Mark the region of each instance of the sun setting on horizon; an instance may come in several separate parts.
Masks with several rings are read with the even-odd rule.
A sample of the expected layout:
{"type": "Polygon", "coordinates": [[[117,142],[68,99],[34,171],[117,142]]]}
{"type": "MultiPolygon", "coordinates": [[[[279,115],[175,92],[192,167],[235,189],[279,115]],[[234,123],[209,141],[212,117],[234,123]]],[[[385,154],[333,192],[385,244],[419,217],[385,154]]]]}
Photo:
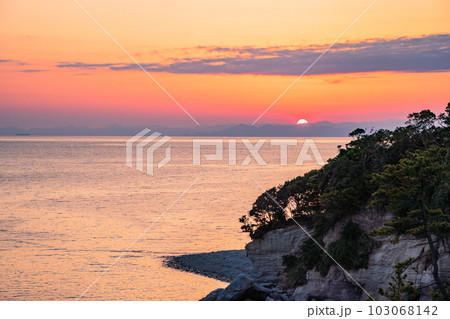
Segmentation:
{"type": "Polygon", "coordinates": [[[305,119],[301,119],[297,121],[297,125],[303,125],[308,124],[308,121],[305,119]]]}

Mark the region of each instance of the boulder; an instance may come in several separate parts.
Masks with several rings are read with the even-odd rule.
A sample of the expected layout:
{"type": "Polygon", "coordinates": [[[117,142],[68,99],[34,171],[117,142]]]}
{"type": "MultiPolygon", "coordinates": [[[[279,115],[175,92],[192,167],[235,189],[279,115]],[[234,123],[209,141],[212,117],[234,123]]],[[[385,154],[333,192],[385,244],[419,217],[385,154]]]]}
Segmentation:
{"type": "Polygon", "coordinates": [[[254,280],[251,278],[243,274],[240,274],[224,289],[221,291],[217,297],[217,301],[234,300],[241,300],[245,299],[247,293],[250,289],[254,287],[254,280]]]}
{"type": "Polygon", "coordinates": [[[224,301],[257,300],[282,300],[282,296],[275,292],[274,292],[258,283],[252,278],[244,274],[240,274],[224,289],[217,289],[210,293],[205,297],[200,300],[203,301],[224,301]]]}
{"type": "Polygon", "coordinates": [[[216,301],[218,297],[224,289],[219,288],[211,292],[206,296],[203,298],[199,300],[201,301],[216,301]]]}

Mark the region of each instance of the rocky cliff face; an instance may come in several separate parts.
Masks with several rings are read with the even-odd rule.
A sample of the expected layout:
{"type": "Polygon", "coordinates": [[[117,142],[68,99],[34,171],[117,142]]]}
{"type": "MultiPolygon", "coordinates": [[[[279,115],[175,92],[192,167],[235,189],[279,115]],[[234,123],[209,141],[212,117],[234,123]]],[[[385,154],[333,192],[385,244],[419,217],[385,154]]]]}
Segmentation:
{"type": "MultiPolygon", "coordinates": [[[[279,229],[271,231],[265,234],[263,238],[251,242],[246,246],[247,256],[251,261],[253,265],[252,275],[259,281],[279,284],[283,282],[282,271],[283,271],[282,258],[285,255],[293,254],[294,255],[299,254],[301,244],[309,238],[305,231],[297,226],[293,226],[286,229],[279,229]]],[[[304,228],[309,234],[314,234],[313,230],[309,228],[304,228]]]]}
{"type": "MultiPolygon", "coordinates": [[[[430,300],[430,289],[435,285],[429,253],[429,247],[425,239],[417,239],[411,236],[404,235],[399,237],[391,236],[375,237],[379,244],[377,248],[373,250],[369,258],[367,269],[350,270],[346,272],[336,265],[332,265],[326,277],[313,270],[306,271],[307,283],[302,286],[286,288],[290,286],[284,276],[283,255],[296,255],[301,257],[300,248],[303,243],[310,238],[306,232],[314,237],[314,229],[306,227],[302,229],[296,224],[289,227],[268,232],[260,239],[250,242],[246,247],[247,255],[254,266],[250,276],[242,274],[235,278],[227,288],[214,291],[201,300],[367,300],[369,293],[379,300],[387,299],[377,293],[378,288],[387,289],[394,273],[393,265],[411,258],[417,260],[404,272],[407,276],[406,282],[413,282],[416,288],[421,288],[421,300],[430,300]]],[[[358,214],[344,218],[339,222],[324,236],[323,241],[326,249],[329,244],[337,240],[346,224],[351,220],[366,232],[373,229],[381,227],[385,221],[391,220],[393,216],[388,214],[378,214],[365,211],[358,214]]],[[[450,237],[439,245],[439,268],[441,279],[450,281],[450,237]]]]}
{"type": "MultiPolygon", "coordinates": [[[[367,295],[357,286],[355,279],[365,290],[379,299],[385,299],[377,294],[377,288],[387,289],[390,278],[394,273],[393,266],[398,263],[411,258],[417,259],[416,263],[406,271],[407,276],[407,282],[414,282],[416,286],[422,288],[422,299],[428,299],[429,288],[435,284],[432,274],[432,268],[429,258],[429,248],[425,239],[416,239],[411,236],[402,236],[398,238],[390,237],[376,237],[380,244],[370,255],[368,269],[351,270],[347,274],[334,264],[325,278],[317,272],[312,270],[307,271],[307,284],[288,290],[291,299],[298,300],[367,300],[367,295]]],[[[247,254],[253,264],[253,275],[256,281],[281,287],[287,287],[283,273],[282,256],[292,254],[299,254],[300,246],[310,237],[299,227],[295,225],[288,228],[275,230],[267,233],[263,238],[251,242],[246,246],[247,254]]],[[[338,239],[343,227],[350,219],[366,231],[379,227],[392,216],[387,215],[381,215],[365,212],[344,219],[334,226],[324,238],[325,248],[330,243],[338,239]]],[[[439,247],[440,254],[439,265],[441,278],[446,280],[450,279],[450,253],[449,240],[445,240],[439,247]]],[[[312,234],[312,229],[304,229],[312,234]]]]}

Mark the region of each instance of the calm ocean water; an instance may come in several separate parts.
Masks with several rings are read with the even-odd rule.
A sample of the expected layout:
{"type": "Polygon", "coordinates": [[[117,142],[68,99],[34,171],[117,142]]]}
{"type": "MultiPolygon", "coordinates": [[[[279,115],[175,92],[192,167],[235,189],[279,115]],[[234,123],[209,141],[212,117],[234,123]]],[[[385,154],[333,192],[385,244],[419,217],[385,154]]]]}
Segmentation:
{"type": "MultiPolygon", "coordinates": [[[[197,300],[215,289],[226,286],[224,282],[164,267],[162,263],[164,256],[243,248],[250,238],[241,232],[238,218],[248,211],[261,190],[252,180],[252,177],[267,189],[319,166],[310,160],[301,166],[293,165],[301,147],[302,138],[297,146],[289,147],[289,160],[286,166],[279,165],[280,158],[279,149],[266,142],[260,153],[269,165],[259,167],[254,160],[247,166],[239,165],[249,153],[238,139],[237,166],[228,166],[227,151],[225,146],[225,160],[220,162],[205,162],[200,166],[192,166],[192,138],[175,138],[171,140],[172,161],[151,176],[125,166],[125,137],[19,137],[0,137],[0,300],[74,300],[190,185],[198,178],[198,182],[136,243],[132,249],[109,270],[83,297],[87,300],[197,300]]],[[[337,145],[347,143],[347,138],[314,138],[315,142],[325,160],[337,154],[337,145]]],[[[201,151],[213,152],[207,147],[201,151]]]]}

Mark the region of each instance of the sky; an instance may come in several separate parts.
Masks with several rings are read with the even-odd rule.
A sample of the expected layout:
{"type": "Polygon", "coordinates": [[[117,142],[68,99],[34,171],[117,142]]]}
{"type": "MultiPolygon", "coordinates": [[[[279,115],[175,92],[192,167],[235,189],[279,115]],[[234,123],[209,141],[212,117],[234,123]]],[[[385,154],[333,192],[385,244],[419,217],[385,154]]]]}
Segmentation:
{"type": "Polygon", "coordinates": [[[303,117],[311,122],[324,121],[338,122],[400,119],[413,112],[428,108],[437,113],[442,112],[450,99],[448,87],[450,78],[450,2],[446,0],[379,0],[340,38],[342,34],[375,0],[277,0],[189,0],[77,0],[101,26],[96,25],[74,0],[0,0],[0,127],[17,126],[24,128],[64,126],[68,125],[98,127],[114,124],[184,126],[225,124],[277,123],[293,124],[303,117]],[[149,77],[120,47],[124,49],[149,73],[149,77]],[[310,65],[335,41],[334,45],[309,69],[310,65]],[[307,69],[306,73],[293,85],[294,81],[307,69]],[[276,99],[277,101],[267,112],[262,114],[276,99]]]}

